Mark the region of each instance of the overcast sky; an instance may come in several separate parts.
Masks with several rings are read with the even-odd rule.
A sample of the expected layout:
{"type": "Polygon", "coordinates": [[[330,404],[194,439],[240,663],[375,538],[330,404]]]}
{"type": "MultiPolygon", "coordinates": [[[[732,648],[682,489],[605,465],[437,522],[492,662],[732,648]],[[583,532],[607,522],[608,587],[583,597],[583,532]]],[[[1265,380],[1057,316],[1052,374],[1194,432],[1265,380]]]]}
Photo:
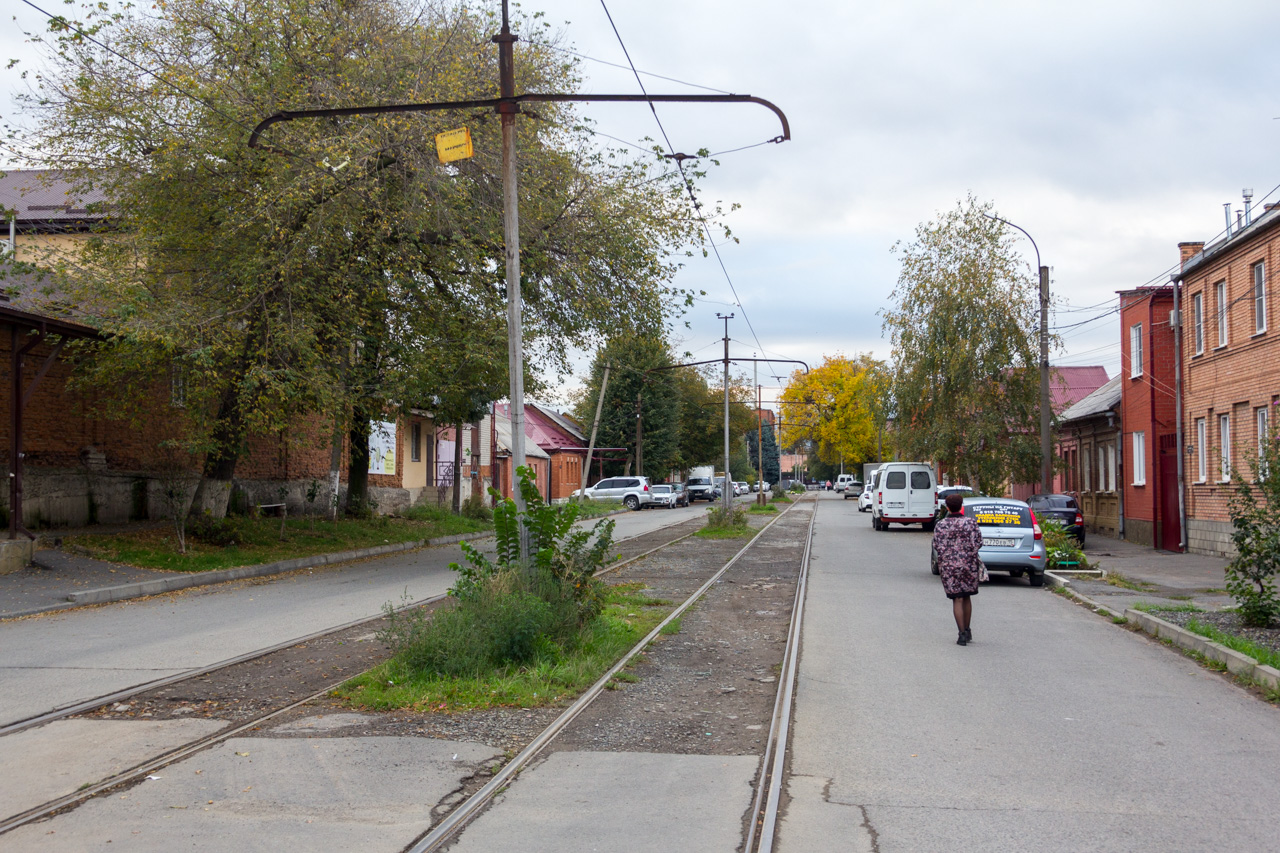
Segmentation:
{"type": "MultiPolygon", "coordinates": [[[[703,199],[743,205],[727,221],[741,242],[720,245],[727,278],[715,259],[691,258],[677,283],[709,294],[687,318],[692,325],[680,347],[701,359],[720,355],[718,312],[735,312],[730,328],[734,355],[758,352],[816,363],[831,353],[890,355],[879,317],[899,274],[892,244],[912,239],[914,228],[971,193],[1034,236],[1059,301],[1053,324],[1060,328],[1106,314],[1116,306],[1115,291],[1166,280],[1181,240],[1211,240],[1223,230],[1223,202],[1242,207],[1241,188],[1255,189],[1254,204],[1280,200],[1280,161],[1280,67],[1266,52],[1280,26],[1280,3],[1248,0],[1231,3],[1120,0],[1056,2],[852,2],[766,3],[755,0],[608,0],[613,19],[638,69],[709,87],[767,98],[789,117],[793,140],[725,155],[702,186],[703,199]]],[[[657,112],[677,151],[722,151],[760,142],[780,133],[776,117],[757,106],[662,107],[657,112]]],[[[533,0],[523,9],[543,12],[576,50],[597,60],[626,64],[600,0],[533,0]]],[[[1113,377],[1119,369],[1119,328],[1115,314],[1066,330],[1053,364],[1102,364],[1113,377]]],[[[660,132],[646,106],[585,108],[602,132],[633,142],[660,132]]],[[[587,59],[585,92],[638,93],[631,73],[587,59]]],[[[16,0],[7,1],[20,27],[0,27],[3,59],[24,52],[16,30],[38,25],[38,13],[16,0]]],[[[692,93],[700,90],[645,77],[649,93],[692,93]]],[[[1027,264],[1035,264],[1031,243],[1024,242],[1027,264]]],[[[14,72],[6,73],[5,88],[17,86],[14,72]]]]}

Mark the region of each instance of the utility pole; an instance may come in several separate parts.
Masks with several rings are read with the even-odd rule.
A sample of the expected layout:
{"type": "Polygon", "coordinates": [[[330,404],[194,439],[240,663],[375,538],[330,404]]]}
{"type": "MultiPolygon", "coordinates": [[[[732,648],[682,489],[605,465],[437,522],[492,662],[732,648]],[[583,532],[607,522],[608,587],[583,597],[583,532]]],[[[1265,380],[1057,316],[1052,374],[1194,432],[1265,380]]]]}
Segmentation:
{"type": "Polygon", "coordinates": [[[593,457],[599,422],[601,417],[603,401],[608,382],[611,365],[606,362],[604,366],[603,378],[589,442],[588,453],[581,474],[579,494],[581,496],[585,489],[589,473],[589,467],[593,457]]]}
{"type": "Polygon", "coordinates": [[[642,394],[638,389],[636,403],[636,476],[643,476],[643,430],[642,407],[642,394]]]}
{"type": "Polygon", "coordinates": [[[763,457],[764,451],[762,439],[762,402],[761,387],[758,381],[758,362],[753,362],[753,377],[757,392],[757,425],[758,429],[757,446],[757,484],[759,488],[756,503],[762,506],[766,503],[763,485],[763,457]]]}
{"type": "Polygon", "coordinates": [[[724,507],[726,514],[726,522],[731,509],[733,496],[731,488],[730,465],[730,432],[729,409],[729,348],[728,321],[735,317],[734,313],[724,315],[717,313],[717,319],[723,319],[725,324],[723,369],[724,385],[724,484],[723,493],[724,507]]]}

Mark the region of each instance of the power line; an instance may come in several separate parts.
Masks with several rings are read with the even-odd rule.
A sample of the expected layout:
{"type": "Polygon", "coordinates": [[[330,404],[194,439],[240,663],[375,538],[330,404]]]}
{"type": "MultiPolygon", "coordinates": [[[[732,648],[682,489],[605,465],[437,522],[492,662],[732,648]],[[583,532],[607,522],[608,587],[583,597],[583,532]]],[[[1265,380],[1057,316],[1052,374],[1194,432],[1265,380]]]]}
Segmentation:
{"type": "MultiPolygon", "coordinates": [[[[742,311],[743,317],[760,351],[764,349],[742,303],[713,236],[709,225],[702,213],[701,206],[693,190],[692,184],[684,170],[683,158],[679,157],[657,113],[653,100],[648,100],[651,111],[666,144],[680,172],[686,191],[689,196],[718,263],[735,299],[737,307],[742,311]]],[[[601,0],[602,7],[643,95],[648,99],[648,93],[608,8],[605,0],[601,0]]],[[[772,362],[767,362],[772,370],[772,362]]]]}
{"type": "MultiPolygon", "coordinates": [[[[601,59],[548,43],[526,39],[526,43],[558,51],[583,59],[616,68],[628,70],[628,66],[601,59]]],[[[676,78],[645,71],[638,71],[632,65],[630,68],[634,73],[720,94],[734,94],[725,90],[693,83],[676,78]]]]}

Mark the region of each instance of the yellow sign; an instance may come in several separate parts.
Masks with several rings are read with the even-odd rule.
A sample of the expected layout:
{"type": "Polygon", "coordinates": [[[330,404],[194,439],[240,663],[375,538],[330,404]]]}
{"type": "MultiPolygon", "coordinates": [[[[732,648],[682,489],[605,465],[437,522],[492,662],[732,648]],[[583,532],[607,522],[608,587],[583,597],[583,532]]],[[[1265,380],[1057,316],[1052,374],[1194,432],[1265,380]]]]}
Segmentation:
{"type": "Polygon", "coordinates": [[[440,133],[435,136],[438,157],[442,164],[473,157],[473,147],[469,129],[465,127],[440,133]]]}

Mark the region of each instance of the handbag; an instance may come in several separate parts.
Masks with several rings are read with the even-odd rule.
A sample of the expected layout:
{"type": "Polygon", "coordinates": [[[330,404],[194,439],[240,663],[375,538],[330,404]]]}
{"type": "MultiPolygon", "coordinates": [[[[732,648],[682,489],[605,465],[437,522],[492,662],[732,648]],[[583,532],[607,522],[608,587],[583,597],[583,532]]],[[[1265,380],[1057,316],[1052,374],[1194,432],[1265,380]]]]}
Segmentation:
{"type": "Polygon", "coordinates": [[[988,582],[990,579],[988,572],[984,563],[979,558],[978,563],[978,578],[979,582],[988,582]]]}

